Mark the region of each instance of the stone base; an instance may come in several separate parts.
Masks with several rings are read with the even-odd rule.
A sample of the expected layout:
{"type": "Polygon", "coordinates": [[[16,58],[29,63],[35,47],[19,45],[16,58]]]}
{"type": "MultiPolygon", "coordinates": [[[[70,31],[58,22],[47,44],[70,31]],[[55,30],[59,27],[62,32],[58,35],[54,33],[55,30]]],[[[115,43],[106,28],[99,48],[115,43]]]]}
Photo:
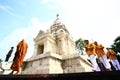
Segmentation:
{"type": "Polygon", "coordinates": [[[67,73],[71,73],[86,72],[92,72],[92,68],[90,63],[88,62],[83,58],[82,58],[80,54],[75,54],[64,56],[62,57],[61,55],[52,53],[45,53],[27,60],[28,61],[24,61],[23,63],[22,70],[22,74],[52,74],[67,73]]]}
{"type": "Polygon", "coordinates": [[[72,73],[85,72],[92,72],[92,67],[90,63],[86,60],[79,54],[71,54],[73,55],[68,55],[63,57],[63,67],[64,73],[72,73]]]}
{"type": "Polygon", "coordinates": [[[46,74],[59,73],[63,73],[63,70],[61,66],[61,61],[62,57],[60,55],[52,53],[44,53],[46,54],[42,54],[33,58],[29,59],[28,60],[24,62],[22,67],[23,69],[22,70],[22,74],[46,74]]]}

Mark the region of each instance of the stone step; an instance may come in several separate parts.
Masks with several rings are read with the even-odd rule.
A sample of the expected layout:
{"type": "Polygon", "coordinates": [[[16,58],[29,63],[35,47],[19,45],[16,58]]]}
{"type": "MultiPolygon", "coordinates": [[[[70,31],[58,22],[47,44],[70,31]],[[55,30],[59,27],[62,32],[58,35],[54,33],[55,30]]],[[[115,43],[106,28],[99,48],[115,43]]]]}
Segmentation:
{"type": "Polygon", "coordinates": [[[16,79],[21,79],[21,80],[25,79],[32,80],[120,80],[119,78],[120,74],[120,71],[103,71],[99,72],[87,72],[77,73],[73,73],[59,74],[35,74],[29,75],[31,74],[27,75],[28,74],[20,75],[0,75],[0,80],[7,79],[5,80],[11,79],[13,79],[11,78],[18,80],[16,79]]]}

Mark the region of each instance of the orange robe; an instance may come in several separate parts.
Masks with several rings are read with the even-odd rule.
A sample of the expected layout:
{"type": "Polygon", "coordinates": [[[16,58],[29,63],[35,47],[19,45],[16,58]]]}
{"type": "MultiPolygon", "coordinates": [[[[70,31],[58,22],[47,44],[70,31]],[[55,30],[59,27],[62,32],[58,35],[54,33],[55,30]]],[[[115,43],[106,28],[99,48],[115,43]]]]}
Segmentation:
{"type": "Polygon", "coordinates": [[[108,52],[107,50],[107,55],[110,60],[116,60],[118,58],[115,56],[115,52],[113,50],[109,50],[108,52]]]}
{"type": "Polygon", "coordinates": [[[105,55],[104,46],[102,44],[98,44],[96,47],[96,53],[98,57],[98,59],[101,55],[105,55]]]}
{"type": "Polygon", "coordinates": [[[20,69],[21,64],[22,65],[24,57],[25,57],[27,50],[28,46],[26,42],[23,40],[19,42],[17,46],[17,49],[15,53],[15,58],[14,56],[13,62],[11,66],[11,69],[14,71],[18,71],[19,73],[20,69]]]}
{"type": "Polygon", "coordinates": [[[95,52],[95,45],[93,43],[89,43],[91,44],[86,45],[86,52],[88,55],[89,56],[93,54],[97,54],[95,52]]]}

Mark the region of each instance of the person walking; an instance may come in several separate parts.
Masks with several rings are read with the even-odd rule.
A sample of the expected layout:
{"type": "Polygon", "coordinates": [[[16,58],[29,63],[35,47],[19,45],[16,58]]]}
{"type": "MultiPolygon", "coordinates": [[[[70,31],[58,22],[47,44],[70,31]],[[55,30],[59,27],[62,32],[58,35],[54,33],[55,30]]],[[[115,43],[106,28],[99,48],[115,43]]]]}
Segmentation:
{"type": "Polygon", "coordinates": [[[27,52],[28,45],[24,39],[18,43],[17,47],[13,61],[12,65],[11,66],[12,72],[9,74],[14,74],[14,71],[18,71],[15,73],[18,74],[20,73],[20,68],[23,62],[23,60],[27,52]]]}
{"type": "Polygon", "coordinates": [[[102,62],[105,67],[107,71],[111,71],[111,66],[108,60],[104,50],[104,46],[102,44],[98,44],[98,42],[96,41],[94,42],[95,46],[95,50],[99,60],[102,62]]]}
{"type": "Polygon", "coordinates": [[[119,63],[114,51],[112,49],[108,48],[106,48],[107,52],[106,52],[108,57],[110,60],[112,64],[116,70],[120,70],[120,63],[119,63]]]}
{"type": "Polygon", "coordinates": [[[5,62],[8,62],[10,57],[11,57],[11,55],[13,51],[14,47],[11,47],[11,48],[7,54],[5,60],[5,62]]]}
{"type": "Polygon", "coordinates": [[[89,57],[92,64],[92,67],[94,72],[99,71],[100,71],[100,69],[96,61],[97,56],[96,55],[95,51],[95,47],[94,43],[89,43],[89,40],[84,40],[85,48],[85,50],[88,56],[89,57]]]}

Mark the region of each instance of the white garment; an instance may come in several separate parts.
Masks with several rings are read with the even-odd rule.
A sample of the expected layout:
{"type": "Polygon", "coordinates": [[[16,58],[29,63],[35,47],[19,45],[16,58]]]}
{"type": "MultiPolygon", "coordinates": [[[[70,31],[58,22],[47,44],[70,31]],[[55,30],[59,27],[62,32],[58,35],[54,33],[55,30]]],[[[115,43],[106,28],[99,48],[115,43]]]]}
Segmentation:
{"type": "Polygon", "coordinates": [[[98,58],[94,55],[90,55],[89,57],[92,64],[93,70],[98,71],[100,71],[100,69],[97,63],[96,58],[98,58]]]}
{"type": "Polygon", "coordinates": [[[120,70],[120,65],[118,61],[119,60],[111,60],[111,62],[116,70],[120,70]]]}
{"type": "Polygon", "coordinates": [[[103,55],[99,57],[100,61],[102,62],[106,69],[111,69],[111,66],[108,60],[106,55],[103,55]]]}

